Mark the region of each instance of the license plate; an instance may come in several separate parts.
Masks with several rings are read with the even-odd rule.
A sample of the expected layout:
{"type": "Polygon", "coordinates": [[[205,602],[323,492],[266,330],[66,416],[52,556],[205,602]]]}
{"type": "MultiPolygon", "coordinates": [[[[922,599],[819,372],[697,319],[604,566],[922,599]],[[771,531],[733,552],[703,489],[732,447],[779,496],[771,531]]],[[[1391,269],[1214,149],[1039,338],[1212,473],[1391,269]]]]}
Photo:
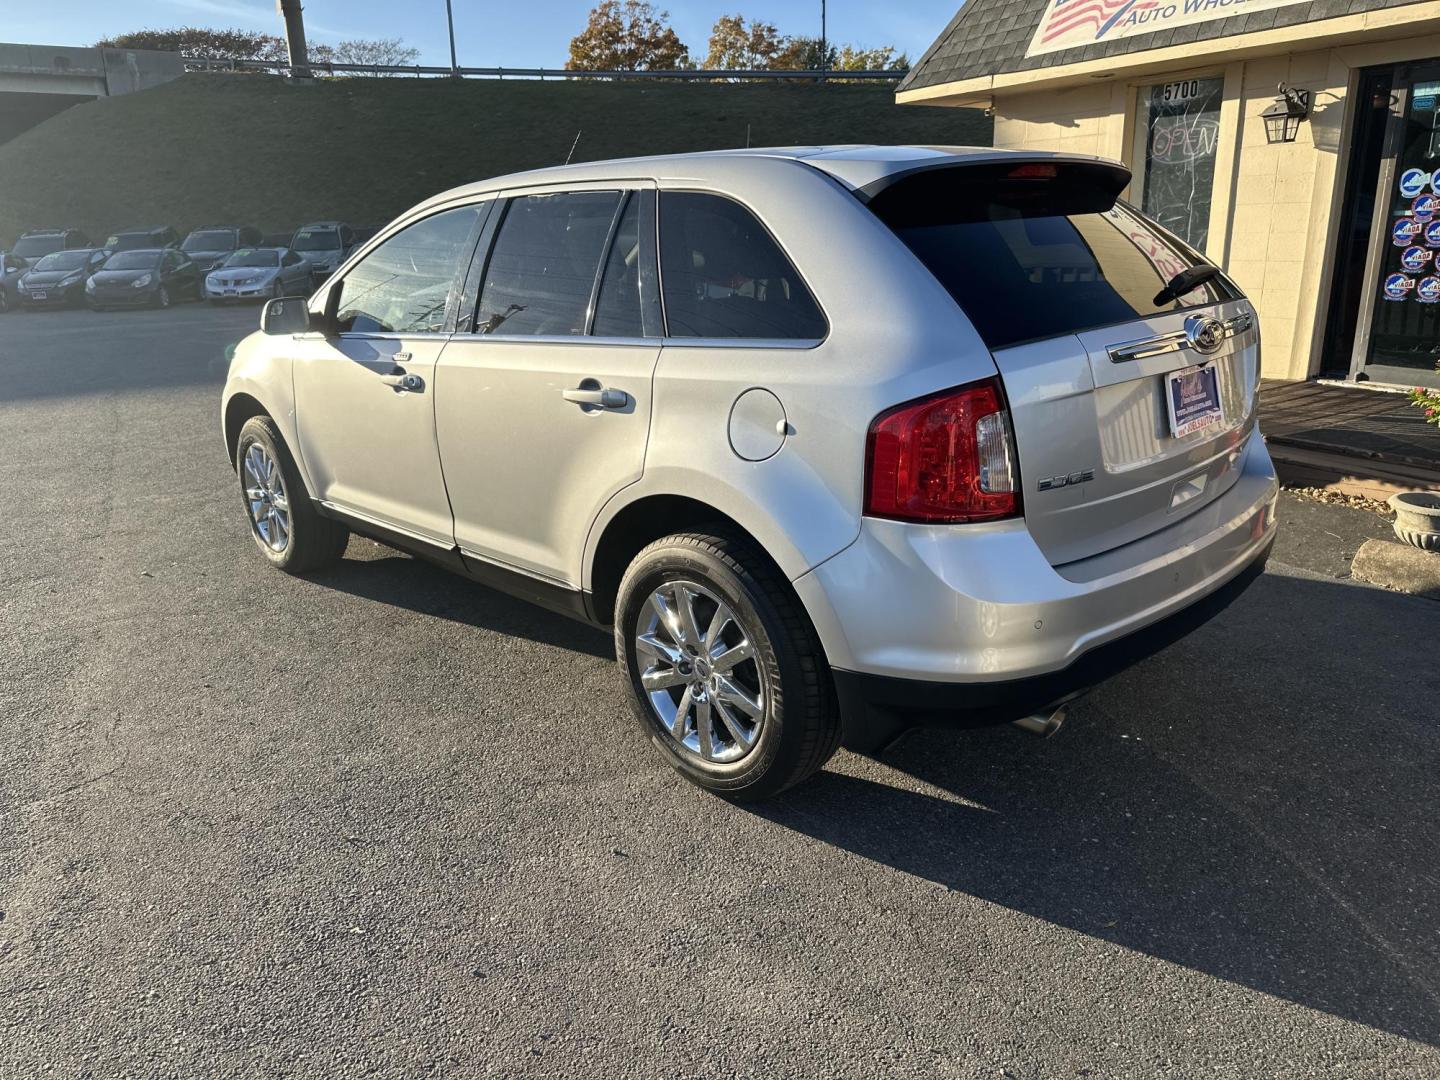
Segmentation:
{"type": "Polygon", "coordinates": [[[1166,377],[1167,404],[1172,434],[1177,438],[1182,438],[1224,421],[1220,399],[1217,369],[1212,363],[1183,369],[1169,373],[1166,377]]]}
{"type": "Polygon", "coordinates": [[[39,301],[44,301],[48,299],[48,293],[43,291],[33,291],[31,294],[32,299],[39,301]]]}

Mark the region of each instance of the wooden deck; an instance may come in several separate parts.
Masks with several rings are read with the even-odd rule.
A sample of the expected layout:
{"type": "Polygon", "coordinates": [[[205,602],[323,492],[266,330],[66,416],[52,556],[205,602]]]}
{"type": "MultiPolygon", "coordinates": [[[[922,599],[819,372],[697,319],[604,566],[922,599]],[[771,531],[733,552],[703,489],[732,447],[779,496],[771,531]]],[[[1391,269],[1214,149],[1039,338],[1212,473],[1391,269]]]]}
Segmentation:
{"type": "Polygon", "coordinates": [[[1400,490],[1440,489],[1440,429],[1425,423],[1422,413],[1401,394],[1307,382],[1262,380],[1260,391],[1260,426],[1286,482],[1324,485],[1379,499],[1400,490]]]}

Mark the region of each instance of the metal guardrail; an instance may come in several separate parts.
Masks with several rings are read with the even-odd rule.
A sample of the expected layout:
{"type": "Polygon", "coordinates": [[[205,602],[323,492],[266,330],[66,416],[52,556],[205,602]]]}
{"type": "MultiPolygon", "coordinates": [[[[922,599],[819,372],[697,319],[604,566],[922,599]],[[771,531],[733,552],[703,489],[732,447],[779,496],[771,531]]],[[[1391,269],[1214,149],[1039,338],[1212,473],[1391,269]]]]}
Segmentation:
{"type": "MultiPolygon", "coordinates": [[[[904,77],[905,71],[877,70],[844,71],[839,70],[723,69],[651,70],[581,70],[536,68],[460,67],[413,65],[372,65],[323,62],[311,62],[305,66],[311,74],[336,75],[360,75],[376,77],[431,77],[551,79],[567,80],[582,79],[661,79],[687,81],[746,81],[842,80],[897,81],[904,77]]],[[[249,59],[184,58],[186,71],[260,71],[290,75],[293,66],[288,63],[249,59]]]]}

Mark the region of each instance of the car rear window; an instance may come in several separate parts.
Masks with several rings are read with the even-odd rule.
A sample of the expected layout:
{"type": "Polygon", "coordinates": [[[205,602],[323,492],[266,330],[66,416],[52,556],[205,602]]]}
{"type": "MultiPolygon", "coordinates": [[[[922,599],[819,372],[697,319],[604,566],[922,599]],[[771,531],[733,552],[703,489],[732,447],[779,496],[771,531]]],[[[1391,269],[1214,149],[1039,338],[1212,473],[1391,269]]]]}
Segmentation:
{"type": "Polygon", "coordinates": [[[1174,275],[1206,261],[1176,237],[1115,198],[1128,177],[1115,166],[1065,162],[963,166],[919,173],[893,184],[872,198],[871,209],[892,229],[955,299],[991,349],[1118,324],[1239,296],[1221,276],[1178,299],[1157,305],[1155,298],[1174,275]]]}

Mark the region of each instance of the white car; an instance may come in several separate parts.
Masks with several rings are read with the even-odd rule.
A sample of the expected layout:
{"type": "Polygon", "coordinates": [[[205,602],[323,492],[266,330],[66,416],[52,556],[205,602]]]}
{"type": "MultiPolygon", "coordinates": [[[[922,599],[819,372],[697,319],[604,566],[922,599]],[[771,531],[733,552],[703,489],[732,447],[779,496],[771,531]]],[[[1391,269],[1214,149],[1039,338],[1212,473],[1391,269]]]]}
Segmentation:
{"type": "Polygon", "coordinates": [[[215,270],[209,272],[204,279],[204,296],[212,303],[231,301],[265,299],[289,296],[308,296],[311,292],[312,267],[302,256],[288,248],[244,248],[233,253],[215,270]]]}
{"type": "MultiPolygon", "coordinates": [[[[222,400],[222,426],[251,534],[265,559],[293,573],[339,560],[352,530],[413,552],[469,577],[609,629],[640,728],[669,763],[696,784],[731,797],[763,798],[812,775],[841,743],[873,750],[914,722],[968,725],[1012,721],[1049,732],[1075,695],[1199,625],[1261,573],[1275,536],[1276,477],[1256,424],[1259,325],[1240,289],[1192,248],[1117,198],[1131,178],[1122,164],[1074,156],[961,148],[843,147],[740,151],[584,164],[509,176],[444,193],[410,211],[353,254],[311,301],[273,300],[234,357],[222,400]]],[[[614,719],[576,703],[575,744],[602,737],[614,719]]]]}

